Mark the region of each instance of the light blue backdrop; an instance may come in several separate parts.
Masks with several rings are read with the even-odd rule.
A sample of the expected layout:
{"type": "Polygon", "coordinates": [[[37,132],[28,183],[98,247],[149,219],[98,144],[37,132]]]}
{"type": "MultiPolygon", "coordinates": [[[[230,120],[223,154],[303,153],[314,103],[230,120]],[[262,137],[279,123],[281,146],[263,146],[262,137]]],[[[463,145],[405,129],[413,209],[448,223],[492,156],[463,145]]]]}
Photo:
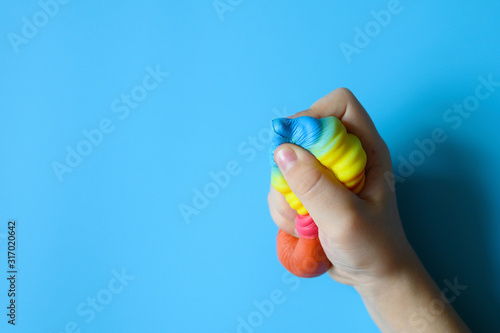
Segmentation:
{"type": "Polygon", "coordinates": [[[397,183],[398,199],[408,237],[442,289],[456,280],[467,288],[452,303],[475,332],[498,332],[500,295],[499,157],[500,57],[498,1],[366,1],[312,1],[276,2],[259,0],[185,1],[7,1],[0,6],[0,158],[0,216],[1,276],[6,276],[7,219],[17,218],[17,327],[7,324],[8,281],[0,283],[1,330],[7,332],[331,332],[377,332],[356,291],[324,277],[307,280],[291,277],[275,257],[276,228],[268,214],[266,197],[269,185],[268,128],[273,117],[302,110],[336,87],[349,86],[365,106],[390,147],[396,172],[405,181],[397,183]],[[448,138],[427,156],[420,151],[415,141],[428,139],[435,128],[441,128],[448,138]],[[205,201],[197,191],[208,191],[205,201]],[[498,82],[484,86],[483,80],[498,82]]]}

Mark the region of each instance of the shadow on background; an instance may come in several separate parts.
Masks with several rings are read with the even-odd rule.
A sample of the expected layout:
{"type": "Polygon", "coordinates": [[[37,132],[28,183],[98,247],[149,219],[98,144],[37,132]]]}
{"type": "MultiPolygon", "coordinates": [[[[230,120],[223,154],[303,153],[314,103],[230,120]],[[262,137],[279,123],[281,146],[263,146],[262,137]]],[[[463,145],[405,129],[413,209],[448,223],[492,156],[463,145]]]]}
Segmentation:
{"type": "MultiPolygon", "coordinates": [[[[478,175],[478,161],[485,161],[462,146],[454,145],[450,139],[436,149],[435,153],[403,183],[396,184],[399,209],[407,237],[429,272],[442,290],[447,287],[446,280],[453,284],[455,277],[459,284],[468,286],[451,303],[473,332],[500,332],[500,299],[498,299],[498,281],[494,281],[494,262],[488,242],[488,233],[494,223],[489,213],[492,206],[482,187],[483,176],[478,175]]],[[[448,292],[446,296],[453,298],[454,294],[448,292]]]]}

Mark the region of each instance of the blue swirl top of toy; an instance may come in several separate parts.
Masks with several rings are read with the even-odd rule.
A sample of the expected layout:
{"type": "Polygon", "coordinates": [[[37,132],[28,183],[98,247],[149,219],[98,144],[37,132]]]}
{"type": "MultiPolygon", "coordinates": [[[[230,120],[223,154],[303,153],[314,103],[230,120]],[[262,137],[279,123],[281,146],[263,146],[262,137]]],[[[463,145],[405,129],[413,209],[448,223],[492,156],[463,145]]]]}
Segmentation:
{"type": "Polygon", "coordinates": [[[277,166],[274,160],[274,152],[278,146],[284,143],[292,143],[310,151],[313,145],[317,143],[323,133],[324,127],[324,123],[322,120],[307,116],[290,119],[291,118],[279,118],[273,119],[272,124],[274,135],[271,143],[270,152],[270,160],[272,168],[277,166]]]}

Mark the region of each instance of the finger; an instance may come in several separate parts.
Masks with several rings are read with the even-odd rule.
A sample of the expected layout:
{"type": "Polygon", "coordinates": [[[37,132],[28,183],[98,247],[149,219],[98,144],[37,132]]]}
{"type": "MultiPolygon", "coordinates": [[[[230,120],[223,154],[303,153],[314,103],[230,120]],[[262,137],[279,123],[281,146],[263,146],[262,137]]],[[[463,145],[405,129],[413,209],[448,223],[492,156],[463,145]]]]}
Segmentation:
{"type": "Polygon", "coordinates": [[[293,236],[298,237],[295,227],[295,218],[297,214],[288,204],[283,196],[276,190],[271,185],[271,189],[268,196],[269,211],[273,220],[278,227],[280,229],[284,231],[293,236]]]}
{"type": "Polygon", "coordinates": [[[280,230],[282,230],[286,232],[286,233],[295,237],[299,237],[295,227],[295,222],[292,220],[285,218],[284,216],[279,214],[276,209],[275,209],[270,206],[270,213],[273,220],[280,230]]]}
{"type": "Polygon", "coordinates": [[[367,112],[352,93],[351,91],[345,88],[339,88],[326,95],[314,103],[307,111],[309,116],[320,118],[331,116],[337,117],[344,125],[349,132],[354,134],[359,138],[366,148],[377,148],[377,145],[372,143],[373,139],[380,140],[380,136],[367,112]]]}
{"type": "Polygon", "coordinates": [[[366,180],[364,189],[359,193],[359,197],[365,200],[378,201],[387,199],[387,194],[394,193],[394,188],[390,177],[393,177],[393,173],[390,154],[384,141],[382,150],[378,153],[376,161],[369,164],[367,160],[367,166],[365,170],[366,180]]]}
{"type": "Polygon", "coordinates": [[[381,186],[387,186],[384,175],[388,171],[392,171],[390,155],[386,145],[376,128],[369,115],[351,91],[345,88],[340,88],[335,90],[318,100],[307,110],[298,113],[293,117],[302,116],[310,116],[316,118],[322,118],[332,116],[337,117],[344,125],[348,131],[359,138],[367,155],[367,163],[366,168],[367,182],[364,190],[360,193],[360,197],[370,197],[378,193],[381,186]]]}
{"type": "Polygon", "coordinates": [[[276,149],[274,158],[290,188],[307,210],[320,229],[331,230],[332,226],[330,221],[334,220],[339,221],[345,220],[346,214],[352,210],[358,199],[357,196],[350,191],[336,178],[332,172],[325,167],[310,153],[306,150],[298,146],[291,144],[283,144],[276,149]]]}
{"type": "Polygon", "coordinates": [[[269,197],[273,207],[284,217],[290,220],[294,221],[295,218],[297,214],[297,212],[293,209],[290,206],[283,195],[271,185],[270,191],[269,193],[269,197]]]}
{"type": "Polygon", "coordinates": [[[309,111],[309,109],[306,110],[300,111],[292,115],[286,117],[286,118],[290,118],[291,119],[296,118],[302,116],[303,116],[307,115],[302,113],[309,111]]]}

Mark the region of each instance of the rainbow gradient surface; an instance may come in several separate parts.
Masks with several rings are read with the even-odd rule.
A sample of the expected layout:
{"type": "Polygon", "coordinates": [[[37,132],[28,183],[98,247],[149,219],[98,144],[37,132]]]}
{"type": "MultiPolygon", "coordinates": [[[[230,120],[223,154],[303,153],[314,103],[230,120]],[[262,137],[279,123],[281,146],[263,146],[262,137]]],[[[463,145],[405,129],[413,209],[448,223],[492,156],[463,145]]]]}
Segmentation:
{"type": "Polygon", "coordinates": [[[291,207],[301,215],[308,214],[307,210],[289,187],[283,175],[274,160],[274,152],[278,146],[284,143],[290,143],[295,144],[309,151],[344,184],[355,193],[359,193],[363,188],[365,181],[364,171],[366,164],[366,155],[358,138],[351,133],[347,133],[346,129],[339,119],[333,116],[319,119],[305,116],[292,119],[288,118],[277,118],[272,121],[274,135],[271,145],[271,184],[284,195],[291,207]]]}

